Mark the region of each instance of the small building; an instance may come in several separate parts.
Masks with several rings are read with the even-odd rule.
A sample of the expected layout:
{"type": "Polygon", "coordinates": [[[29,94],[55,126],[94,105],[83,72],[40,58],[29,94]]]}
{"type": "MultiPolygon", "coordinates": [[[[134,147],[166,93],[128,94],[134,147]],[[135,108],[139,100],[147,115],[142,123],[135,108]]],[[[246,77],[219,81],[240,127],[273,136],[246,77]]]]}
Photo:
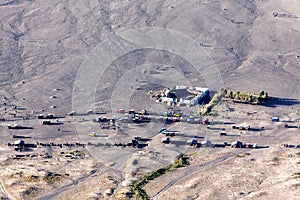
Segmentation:
{"type": "Polygon", "coordinates": [[[234,141],[236,142],[232,142],[231,147],[232,148],[242,148],[243,147],[243,143],[239,141],[234,141]]]}
{"type": "Polygon", "coordinates": [[[94,114],[94,112],[91,108],[90,110],[88,110],[87,109],[86,114],[91,115],[89,114],[94,114]]]}
{"type": "Polygon", "coordinates": [[[72,111],[67,114],[70,116],[75,116],[76,115],[76,111],[72,111]]]}
{"type": "Polygon", "coordinates": [[[52,124],[50,120],[45,120],[40,123],[43,125],[51,125],[52,124]]]}
{"type": "Polygon", "coordinates": [[[270,120],[273,122],[279,122],[279,118],[278,117],[274,117],[270,120]]]}
{"type": "Polygon", "coordinates": [[[14,142],[14,148],[16,151],[20,150],[20,151],[24,148],[25,142],[24,140],[18,140],[14,142]]]}
{"type": "Polygon", "coordinates": [[[43,125],[61,125],[64,123],[58,120],[54,121],[55,122],[48,120],[44,120],[40,123],[43,125]]]}
{"type": "Polygon", "coordinates": [[[36,117],[39,119],[44,119],[45,118],[44,114],[40,114],[36,117]]]}
{"type": "Polygon", "coordinates": [[[202,147],[212,147],[213,145],[211,141],[209,140],[205,140],[201,142],[200,145],[202,147]]]}
{"type": "Polygon", "coordinates": [[[14,146],[24,146],[25,143],[24,140],[18,140],[14,142],[14,146]]]}
{"type": "Polygon", "coordinates": [[[23,127],[17,124],[13,124],[15,125],[9,125],[7,126],[9,130],[10,129],[20,129],[23,127]]]}
{"type": "Polygon", "coordinates": [[[227,133],[226,132],[222,132],[218,135],[223,136],[227,136],[227,133]]]}
{"type": "Polygon", "coordinates": [[[130,109],[128,112],[128,114],[135,114],[135,110],[134,109],[130,109]]]}
{"type": "Polygon", "coordinates": [[[121,114],[125,113],[125,110],[124,109],[120,109],[116,112],[121,113],[123,113],[121,114]]]}
{"type": "Polygon", "coordinates": [[[55,119],[55,115],[53,113],[49,113],[46,117],[48,119],[55,119]]]}
{"type": "Polygon", "coordinates": [[[163,138],[161,142],[167,144],[171,143],[170,142],[170,138],[168,137],[164,138],[163,138]]]}
{"type": "Polygon", "coordinates": [[[193,146],[197,146],[198,142],[197,140],[193,139],[192,140],[188,140],[187,143],[188,145],[193,146]]]}
{"type": "Polygon", "coordinates": [[[90,132],[92,133],[89,133],[90,138],[91,137],[95,137],[96,136],[95,132],[90,132]]]}

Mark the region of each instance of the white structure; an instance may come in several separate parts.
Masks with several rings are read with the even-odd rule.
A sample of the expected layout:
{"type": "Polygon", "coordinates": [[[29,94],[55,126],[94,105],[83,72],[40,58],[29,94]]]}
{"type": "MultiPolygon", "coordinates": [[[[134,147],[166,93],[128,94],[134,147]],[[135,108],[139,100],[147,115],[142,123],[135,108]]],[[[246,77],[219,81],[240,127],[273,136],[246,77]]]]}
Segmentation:
{"type": "Polygon", "coordinates": [[[180,106],[193,106],[206,103],[210,100],[209,92],[209,88],[195,87],[191,87],[179,85],[177,85],[172,88],[171,89],[167,88],[156,91],[149,91],[148,94],[152,98],[156,100],[156,102],[162,102],[166,103],[170,105],[174,104],[180,106]]]}

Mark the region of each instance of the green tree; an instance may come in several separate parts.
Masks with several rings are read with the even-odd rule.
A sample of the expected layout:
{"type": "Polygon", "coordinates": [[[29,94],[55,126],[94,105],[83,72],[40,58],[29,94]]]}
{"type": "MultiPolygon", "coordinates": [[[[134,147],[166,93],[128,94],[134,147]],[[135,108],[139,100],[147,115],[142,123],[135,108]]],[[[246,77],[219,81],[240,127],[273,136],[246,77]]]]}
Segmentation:
{"type": "Polygon", "coordinates": [[[235,94],[235,99],[240,99],[240,92],[238,90],[235,94]]]}
{"type": "Polygon", "coordinates": [[[263,97],[265,94],[264,90],[263,92],[262,90],[259,95],[259,97],[263,98],[263,97]]]}

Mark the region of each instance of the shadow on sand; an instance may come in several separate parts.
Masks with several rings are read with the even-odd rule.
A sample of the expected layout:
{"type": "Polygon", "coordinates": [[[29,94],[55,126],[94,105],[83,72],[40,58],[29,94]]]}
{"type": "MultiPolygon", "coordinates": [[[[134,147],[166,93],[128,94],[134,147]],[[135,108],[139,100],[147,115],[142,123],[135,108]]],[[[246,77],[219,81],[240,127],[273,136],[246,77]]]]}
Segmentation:
{"type": "Polygon", "coordinates": [[[286,98],[272,97],[271,100],[263,104],[265,106],[269,107],[286,106],[292,106],[300,104],[300,101],[297,99],[286,98]]]}

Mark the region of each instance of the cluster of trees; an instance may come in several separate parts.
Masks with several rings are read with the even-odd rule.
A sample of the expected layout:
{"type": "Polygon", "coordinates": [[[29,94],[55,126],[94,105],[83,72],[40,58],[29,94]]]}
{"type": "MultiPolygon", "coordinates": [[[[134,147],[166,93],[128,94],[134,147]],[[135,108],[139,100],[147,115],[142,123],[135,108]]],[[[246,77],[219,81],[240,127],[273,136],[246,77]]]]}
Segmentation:
{"type": "Polygon", "coordinates": [[[242,102],[249,103],[258,103],[256,104],[262,103],[268,100],[269,98],[268,93],[264,91],[261,91],[257,96],[256,94],[244,93],[238,92],[240,91],[225,90],[225,97],[231,99],[238,100],[242,102]]]}
{"type": "Polygon", "coordinates": [[[199,114],[201,115],[205,115],[211,112],[214,107],[220,102],[223,97],[234,100],[238,102],[244,103],[255,104],[262,104],[270,100],[271,98],[272,97],[268,96],[268,93],[264,91],[261,91],[259,94],[243,93],[239,91],[235,91],[223,89],[220,92],[216,93],[208,104],[206,104],[199,109],[199,114]]]}

